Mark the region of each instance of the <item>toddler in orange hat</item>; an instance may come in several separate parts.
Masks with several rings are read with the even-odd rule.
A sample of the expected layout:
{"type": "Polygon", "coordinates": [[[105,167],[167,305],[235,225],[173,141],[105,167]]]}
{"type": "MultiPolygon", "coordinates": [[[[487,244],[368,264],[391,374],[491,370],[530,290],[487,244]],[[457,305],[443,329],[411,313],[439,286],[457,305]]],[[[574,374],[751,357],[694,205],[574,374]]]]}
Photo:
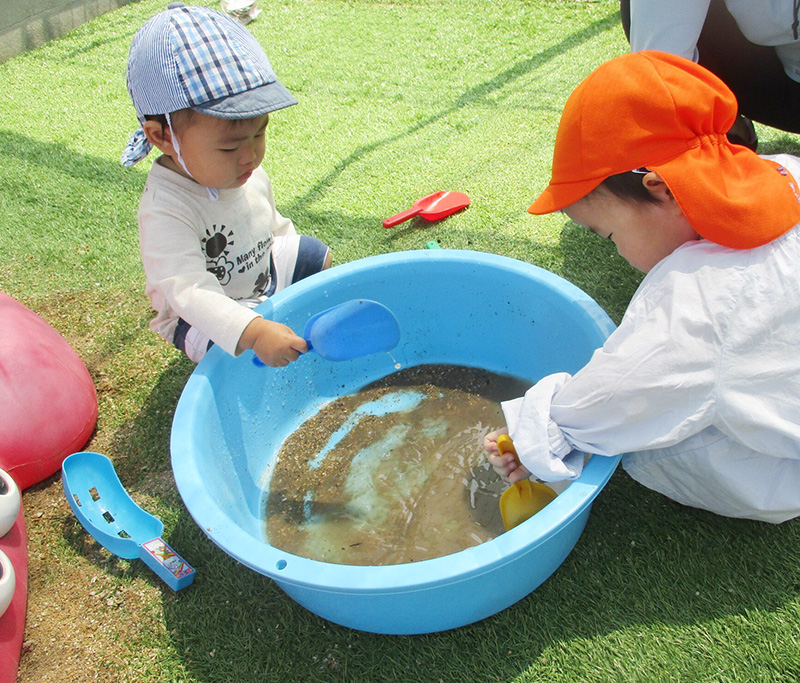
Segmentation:
{"type": "Polygon", "coordinates": [[[493,468],[511,482],[533,474],[548,482],[580,475],[583,451],[603,456],[624,453],[623,467],[635,480],[681,503],[728,516],[780,522],[800,515],[800,206],[796,178],[800,178],[800,159],[785,154],[768,158],[728,141],[726,134],[738,114],[735,97],[717,77],[689,60],[659,52],[640,52],[619,57],[598,67],[573,93],[566,103],[556,138],[551,182],[529,209],[534,215],[562,211],[577,223],[614,242],[623,258],[646,274],[617,329],[577,374],[560,373],[542,378],[525,396],[502,404],[508,428],[489,435],[485,443],[493,468]],[[523,465],[497,453],[496,436],[509,431],[523,465]]]}

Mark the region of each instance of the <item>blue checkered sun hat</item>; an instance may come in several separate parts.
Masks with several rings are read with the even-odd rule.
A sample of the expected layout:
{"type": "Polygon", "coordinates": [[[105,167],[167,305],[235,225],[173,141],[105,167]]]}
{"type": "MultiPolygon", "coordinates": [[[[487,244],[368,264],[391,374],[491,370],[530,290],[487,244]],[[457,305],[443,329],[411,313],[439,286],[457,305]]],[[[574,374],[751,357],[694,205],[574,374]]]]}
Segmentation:
{"type": "MultiPolygon", "coordinates": [[[[257,41],[245,27],[231,17],[209,8],[175,6],[151,18],[135,35],[130,49],[127,74],[127,85],[140,123],[144,123],[146,115],[164,115],[187,107],[219,118],[240,119],[256,117],[298,103],[278,80],[267,56],[257,41]]],[[[122,156],[123,165],[132,166],[147,155],[151,148],[141,127],[131,137],[122,156]]]]}

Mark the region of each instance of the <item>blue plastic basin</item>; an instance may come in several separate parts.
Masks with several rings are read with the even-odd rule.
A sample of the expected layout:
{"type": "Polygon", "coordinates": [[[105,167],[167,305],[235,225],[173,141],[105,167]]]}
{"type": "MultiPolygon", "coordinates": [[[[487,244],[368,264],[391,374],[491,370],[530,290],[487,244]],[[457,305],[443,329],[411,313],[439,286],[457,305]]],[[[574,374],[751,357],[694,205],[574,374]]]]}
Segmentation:
{"type": "MultiPolygon", "coordinates": [[[[326,563],[299,557],[272,547],[266,540],[264,515],[266,491],[274,459],[286,437],[328,402],[394,371],[394,362],[386,353],[337,364],[310,354],[282,369],[255,368],[250,351],[235,359],[213,348],[189,378],[176,410],[171,439],[172,464],[179,492],[195,521],[220,548],[246,566],[273,579],[293,599],[321,617],[349,627],[377,633],[408,634],[433,632],[462,626],[498,612],[529,594],[555,571],[575,545],[585,525],[593,501],[616,468],[620,457],[592,457],[579,478],[550,505],[525,523],[489,542],[441,558],[400,565],[367,567],[326,563]]],[[[399,318],[402,339],[391,355],[404,367],[432,363],[467,365],[535,381],[555,371],[577,372],[614,329],[614,324],[590,297],[563,279],[540,268],[513,259],[471,251],[421,250],[365,258],[312,276],[275,295],[259,308],[263,315],[301,331],[310,315],[352,298],[370,298],[387,305],[399,318]]]]}

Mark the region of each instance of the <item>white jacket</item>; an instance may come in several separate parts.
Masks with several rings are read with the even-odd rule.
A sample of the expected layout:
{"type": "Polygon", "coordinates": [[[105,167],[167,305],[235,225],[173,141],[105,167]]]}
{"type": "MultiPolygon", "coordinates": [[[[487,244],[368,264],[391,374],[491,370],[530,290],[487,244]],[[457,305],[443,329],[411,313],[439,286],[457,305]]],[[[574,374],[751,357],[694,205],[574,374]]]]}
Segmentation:
{"type": "MultiPolygon", "coordinates": [[[[683,459],[681,468],[701,457],[696,450],[715,443],[714,465],[702,464],[721,473],[726,467],[726,454],[751,463],[741,484],[757,497],[746,504],[761,508],[778,505],[789,516],[800,515],[800,224],[769,244],[751,250],[735,250],[704,240],[686,243],[656,265],[642,281],[616,331],[575,376],[562,373],[542,379],[521,398],[503,403],[504,413],[522,463],[536,476],[551,481],[576,477],[583,459],[568,455],[575,449],[602,455],[649,451],[648,462],[655,463],[658,450],[674,455],[692,449],[694,460],[683,459]],[[780,503],[770,503],[779,477],[795,477],[794,487],[780,503]],[[793,461],[788,474],[785,466],[774,471],[764,463],[777,459],[793,461]]],[[[666,481],[667,477],[693,476],[666,471],[645,484],[683,502],[733,516],[762,516],[736,513],[736,506],[709,501],[715,494],[688,482],[666,481]]],[[[774,156],[800,179],[800,158],[774,156]]],[[[635,455],[623,462],[632,475],[637,466],[635,455]]]]}

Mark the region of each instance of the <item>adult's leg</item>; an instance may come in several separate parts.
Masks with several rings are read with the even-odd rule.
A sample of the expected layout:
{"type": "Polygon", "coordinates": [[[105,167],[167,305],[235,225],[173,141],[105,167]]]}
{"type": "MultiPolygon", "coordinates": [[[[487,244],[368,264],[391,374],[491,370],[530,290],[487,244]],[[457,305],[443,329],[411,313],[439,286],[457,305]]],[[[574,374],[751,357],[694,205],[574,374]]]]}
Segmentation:
{"type": "Polygon", "coordinates": [[[800,134],[800,84],[787,76],[774,48],[752,44],[744,36],[722,0],[712,0],[707,19],[698,42],[699,63],[717,75],[731,88],[738,100],[740,113],[749,118],[769,126],[800,134]]]}
{"type": "Polygon", "coordinates": [[[629,44],[630,44],[630,26],[631,22],[630,15],[630,0],[620,0],[620,5],[621,21],[624,33],[629,44]]]}
{"type": "MultiPolygon", "coordinates": [[[[731,89],[737,98],[741,115],[768,125],[791,132],[800,133],[800,84],[787,76],[773,47],[755,45],[746,39],[722,0],[712,0],[706,20],[698,42],[699,63],[720,77],[731,89]]],[[[630,0],[620,0],[621,22],[626,36],[630,42],[630,0]]],[[[735,140],[747,145],[745,138],[735,140]]],[[[737,122],[737,127],[743,126],[743,122],[737,122]]]]}

